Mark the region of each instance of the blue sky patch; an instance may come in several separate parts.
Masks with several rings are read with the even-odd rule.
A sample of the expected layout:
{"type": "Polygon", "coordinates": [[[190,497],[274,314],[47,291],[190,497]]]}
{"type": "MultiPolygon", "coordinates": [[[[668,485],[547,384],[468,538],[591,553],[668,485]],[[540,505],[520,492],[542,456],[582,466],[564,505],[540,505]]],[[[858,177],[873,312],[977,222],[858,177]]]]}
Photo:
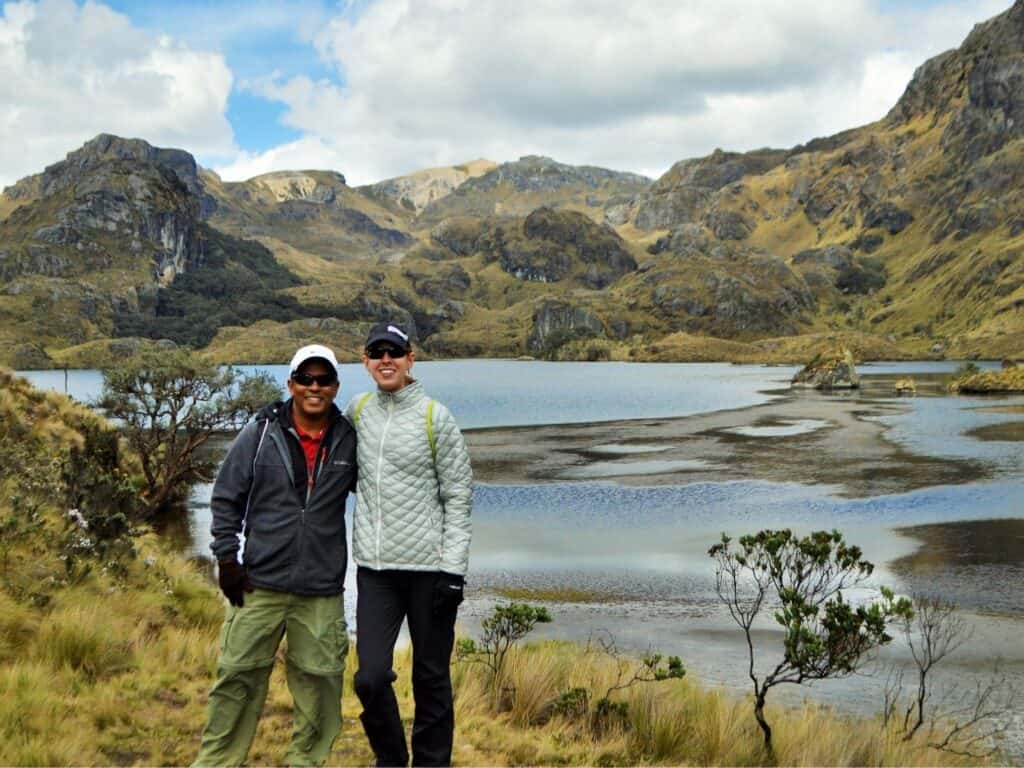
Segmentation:
{"type": "Polygon", "coordinates": [[[342,84],[342,77],[334,67],[322,61],[308,36],[314,32],[331,16],[337,13],[338,8],[320,0],[255,0],[251,2],[206,2],[202,0],[105,0],[104,4],[129,17],[135,25],[155,35],[168,35],[194,49],[221,53],[234,76],[234,83],[229,99],[227,113],[238,147],[253,154],[301,137],[301,132],[280,123],[286,108],[281,103],[260,97],[244,87],[244,82],[272,76],[280,80],[300,76],[342,84]]]}

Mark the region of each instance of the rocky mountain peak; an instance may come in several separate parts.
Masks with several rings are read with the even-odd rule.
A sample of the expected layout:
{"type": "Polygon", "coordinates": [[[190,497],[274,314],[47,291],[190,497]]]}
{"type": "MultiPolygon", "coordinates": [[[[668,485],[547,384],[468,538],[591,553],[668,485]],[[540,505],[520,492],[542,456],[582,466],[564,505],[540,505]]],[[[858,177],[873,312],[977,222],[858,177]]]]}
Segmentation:
{"type": "Polygon", "coordinates": [[[82,147],[69,153],[64,160],[47,167],[42,174],[42,194],[49,194],[71,182],[96,165],[112,160],[123,160],[167,168],[175,174],[192,194],[200,196],[202,192],[196,161],[191,154],[183,150],[158,148],[141,139],[128,139],[104,133],[85,143],[82,147]]]}
{"type": "Polygon", "coordinates": [[[490,189],[505,182],[519,191],[537,191],[552,190],[575,184],[596,188],[607,182],[615,182],[645,186],[651,184],[653,180],[638,174],[617,171],[591,166],[575,166],[557,162],[549,157],[537,155],[526,155],[513,162],[504,163],[477,179],[471,180],[466,184],[482,190],[490,189]]]}
{"type": "Polygon", "coordinates": [[[943,148],[969,162],[998,150],[1008,141],[1024,136],[1024,0],[1017,0],[1011,8],[990,20],[976,25],[960,47],[943,53],[927,61],[918,68],[900,100],[887,117],[887,122],[906,122],[918,116],[930,114],[940,115],[953,108],[952,117],[942,139],[943,148]]]}
{"type": "Polygon", "coordinates": [[[373,197],[391,200],[417,215],[424,210],[426,206],[448,195],[469,179],[479,177],[498,166],[495,162],[483,159],[478,159],[459,165],[424,169],[407,175],[389,179],[361,188],[373,197]]]}
{"type": "Polygon", "coordinates": [[[277,171],[254,177],[251,181],[269,192],[276,202],[284,202],[292,200],[300,200],[323,203],[334,202],[338,191],[346,186],[346,179],[341,173],[330,171],[277,171]]]}

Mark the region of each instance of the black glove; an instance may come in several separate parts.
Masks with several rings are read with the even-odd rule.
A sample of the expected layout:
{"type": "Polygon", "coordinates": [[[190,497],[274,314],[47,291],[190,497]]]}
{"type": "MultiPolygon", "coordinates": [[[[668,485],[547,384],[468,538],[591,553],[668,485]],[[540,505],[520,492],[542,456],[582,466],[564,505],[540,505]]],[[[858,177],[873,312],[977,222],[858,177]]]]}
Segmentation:
{"type": "Polygon", "coordinates": [[[455,612],[463,600],[464,576],[441,571],[438,575],[434,585],[433,602],[433,614],[440,615],[455,612]]]}
{"type": "Polygon", "coordinates": [[[231,604],[241,608],[244,604],[244,592],[253,592],[254,588],[249,582],[246,569],[234,559],[219,561],[218,566],[218,579],[220,588],[231,604]]]}

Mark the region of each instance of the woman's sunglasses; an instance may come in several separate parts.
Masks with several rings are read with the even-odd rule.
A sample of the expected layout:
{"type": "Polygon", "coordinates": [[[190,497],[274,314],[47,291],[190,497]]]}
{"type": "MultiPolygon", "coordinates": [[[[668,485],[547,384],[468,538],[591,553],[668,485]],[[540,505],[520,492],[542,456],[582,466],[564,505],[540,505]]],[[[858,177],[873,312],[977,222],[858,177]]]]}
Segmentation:
{"type": "Polygon", "coordinates": [[[336,375],[329,373],[316,375],[306,372],[297,372],[292,374],[292,381],[302,386],[306,387],[311,386],[314,382],[323,387],[327,387],[335,385],[338,381],[336,375]]]}
{"type": "Polygon", "coordinates": [[[398,359],[403,357],[407,354],[407,350],[388,345],[376,345],[367,349],[366,353],[369,359],[378,360],[383,358],[385,354],[389,355],[392,359],[398,359]]]}

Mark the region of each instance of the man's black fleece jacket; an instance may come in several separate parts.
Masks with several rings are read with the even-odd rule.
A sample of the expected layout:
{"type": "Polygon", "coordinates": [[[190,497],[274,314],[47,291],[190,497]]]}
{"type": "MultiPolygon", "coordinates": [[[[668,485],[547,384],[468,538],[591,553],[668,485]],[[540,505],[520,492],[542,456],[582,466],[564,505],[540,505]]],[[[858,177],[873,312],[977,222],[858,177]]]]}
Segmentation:
{"type": "Polygon", "coordinates": [[[239,535],[244,529],[245,543],[242,559],[252,586],[301,595],[331,595],[343,592],[347,555],[344,514],[346,497],[356,484],[356,432],[347,419],[333,406],[313,469],[313,482],[309,484],[305,457],[291,419],[292,400],[267,406],[254,421],[247,425],[232,444],[215,480],[211,501],[213,540],[210,547],[218,561],[238,557],[239,535]]]}

